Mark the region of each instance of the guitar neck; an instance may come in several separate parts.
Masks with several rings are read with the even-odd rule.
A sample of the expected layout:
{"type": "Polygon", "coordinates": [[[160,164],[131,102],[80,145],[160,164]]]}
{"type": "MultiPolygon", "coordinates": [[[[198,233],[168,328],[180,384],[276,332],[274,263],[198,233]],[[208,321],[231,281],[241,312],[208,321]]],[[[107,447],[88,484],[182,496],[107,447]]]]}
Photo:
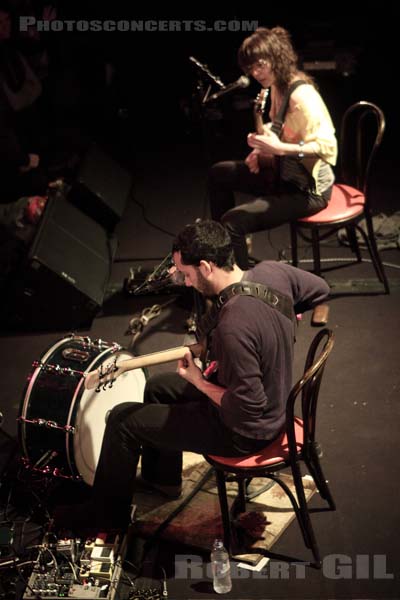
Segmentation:
{"type": "Polygon", "coordinates": [[[106,366],[105,371],[101,368],[85,374],[85,388],[89,390],[97,388],[101,385],[107,385],[107,383],[111,383],[124,372],[136,369],[174,361],[184,358],[185,354],[189,351],[196,357],[202,356],[203,352],[203,347],[201,343],[197,343],[191,345],[183,346],[132,358],[118,362],[118,356],[115,357],[114,362],[106,366]]]}
{"type": "Polygon", "coordinates": [[[202,351],[202,346],[199,342],[191,345],[173,348],[136,357],[122,361],[118,364],[118,368],[125,372],[128,371],[139,368],[143,368],[155,365],[176,361],[184,357],[188,350],[196,357],[200,356],[202,351]]]}
{"type": "Polygon", "coordinates": [[[258,135],[262,135],[264,132],[264,126],[263,115],[265,107],[265,104],[269,94],[269,88],[265,88],[267,89],[262,89],[258,95],[256,100],[254,104],[254,122],[255,130],[258,135]]]}
{"type": "Polygon", "coordinates": [[[264,131],[262,114],[256,112],[254,116],[254,120],[255,130],[258,135],[263,135],[264,131]]]}

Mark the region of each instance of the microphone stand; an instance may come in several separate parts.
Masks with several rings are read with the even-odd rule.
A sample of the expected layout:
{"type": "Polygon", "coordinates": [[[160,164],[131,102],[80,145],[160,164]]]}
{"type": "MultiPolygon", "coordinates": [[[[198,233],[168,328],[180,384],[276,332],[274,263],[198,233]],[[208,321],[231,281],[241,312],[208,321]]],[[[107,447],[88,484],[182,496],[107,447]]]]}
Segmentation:
{"type": "MultiPolygon", "coordinates": [[[[213,74],[210,70],[207,65],[203,64],[194,57],[190,55],[189,60],[195,64],[201,71],[203,73],[217,85],[222,89],[226,87],[218,76],[213,74]]],[[[202,100],[201,99],[201,104],[205,104],[209,96],[211,89],[211,84],[209,84],[204,96],[202,100]]]]}
{"type": "MultiPolygon", "coordinates": [[[[200,129],[202,141],[202,147],[205,166],[206,171],[216,159],[213,155],[210,140],[216,125],[216,121],[222,119],[222,114],[220,110],[214,107],[214,103],[208,103],[209,98],[213,89],[217,86],[220,91],[226,87],[218,75],[213,74],[207,65],[201,62],[193,56],[189,56],[189,61],[195,65],[197,69],[197,76],[196,95],[192,98],[196,97],[195,105],[199,119],[200,129]]],[[[206,205],[204,206],[201,218],[205,218],[207,211],[206,205]]]]}

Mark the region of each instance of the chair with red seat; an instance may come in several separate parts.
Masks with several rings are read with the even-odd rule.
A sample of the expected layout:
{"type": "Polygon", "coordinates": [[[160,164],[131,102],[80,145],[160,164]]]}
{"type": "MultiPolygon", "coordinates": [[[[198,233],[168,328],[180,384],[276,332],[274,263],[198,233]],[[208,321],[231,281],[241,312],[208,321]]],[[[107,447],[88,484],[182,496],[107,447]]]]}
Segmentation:
{"type": "Polygon", "coordinates": [[[286,492],[293,506],[306,546],[311,549],[314,559],[314,566],[319,568],[321,564],[320,556],[312,526],[304,490],[300,462],[304,463],[313,479],[322,498],[327,501],[330,510],[335,510],[335,504],[324,476],[319,460],[320,448],[315,438],[317,403],[322,378],[325,366],[334,344],[333,333],[330,329],[322,329],[313,340],[308,351],[303,377],[293,386],[287,402],[285,431],[273,442],[266,446],[264,450],[244,457],[224,457],[212,455],[205,456],[206,460],[213,466],[215,471],[223,526],[225,547],[234,555],[242,552],[237,546],[237,537],[233,524],[236,514],[246,512],[247,488],[252,478],[257,477],[272,479],[286,492]],[[226,487],[226,479],[237,481],[238,493],[230,510],[228,503],[226,487]],[[286,483],[279,476],[279,471],[290,468],[296,492],[296,497],[286,483]],[[301,417],[295,415],[296,400],[299,400],[301,417]]]}
{"type": "Polygon", "coordinates": [[[375,237],[371,211],[370,186],[370,176],[374,158],[382,140],[385,128],[385,117],[381,109],[371,102],[359,101],[348,108],[343,117],[341,127],[340,147],[341,183],[334,183],[330,201],[327,208],[312,216],[299,219],[291,223],[292,264],[298,266],[297,234],[312,243],[314,271],[317,275],[321,275],[320,242],[345,227],[350,245],[357,258],[357,262],[361,262],[362,258],[355,230],[359,232],[368,250],[377,275],[384,287],[385,293],[390,293],[389,285],[379,253],[375,237]],[[365,220],[365,230],[360,224],[361,219],[365,220]],[[306,236],[305,229],[310,233],[311,237],[306,236]]]}

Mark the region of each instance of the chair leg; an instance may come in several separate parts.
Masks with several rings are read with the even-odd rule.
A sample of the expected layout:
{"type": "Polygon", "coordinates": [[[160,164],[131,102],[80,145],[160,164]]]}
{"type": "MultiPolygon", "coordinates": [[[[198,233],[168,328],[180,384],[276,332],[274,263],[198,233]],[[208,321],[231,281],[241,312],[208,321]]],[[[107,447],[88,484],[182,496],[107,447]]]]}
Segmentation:
{"type": "Polygon", "coordinates": [[[241,478],[237,480],[238,486],[238,495],[237,512],[242,513],[246,511],[246,503],[247,491],[248,481],[245,479],[241,479],[241,478]]]}
{"type": "Polygon", "coordinates": [[[298,266],[298,258],[297,237],[297,227],[295,223],[290,223],[291,245],[292,265],[296,267],[298,266]]]}
{"type": "Polygon", "coordinates": [[[382,263],[377,245],[371,216],[368,214],[365,215],[368,235],[367,236],[361,226],[356,226],[363,236],[370,254],[372,262],[378,277],[383,284],[385,289],[385,293],[390,294],[390,289],[387,277],[382,263]]]}
{"type": "Polygon", "coordinates": [[[321,562],[313,531],[305,497],[304,492],[301,473],[297,464],[298,473],[296,477],[292,466],[292,475],[296,491],[297,499],[288,486],[276,473],[269,473],[268,477],[277,483],[282,488],[289,498],[296,515],[297,519],[306,547],[311,549],[314,557],[314,565],[317,569],[321,567],[321,562]]]}
{"type": "Polygon", "coordinates": [[[310,473],[313,478],[319,492],[322,498],[327,501],[328,505],[331,510],[336,510],[336,505],[331,493],[323,472],[318,456],[314,453],[306,462],[307,467],[310,473]]]}
{"type": "Polygon", "coordinates": [[[356,233],[353,225],[349,225],[351,226],[346,227],[347,236],[349,241],[349,244],[351,249],[356,255],[358,262],[362,262],[362,258],[356,233]]]}
{"type": "Polygon", "coordinates": [[[316,541],[309,513],[305,496],[301,472],[298,464],[296,461],[292,466],[292,474],[298,499],[299,511],[302,522],[302,527],[303,535],[306,546],[310,548],[313,554],[315,565],[318,569],[321,565],[321,561],[318,547],[316,541]]]}
{"type": "Polygon", "coordinates": [[[225,547],[230,554],[231,552],[232,532],[228,501],[227,496],[225,476],[225,472],[215,469],[216,478],[222,523],[223,525],[224,543],[225,547]]]}
{"type": "Polygon", "coordinates": [[[314,264],[314,273],[319,276],[321,275],[321,262],[320,257],[319,236],[318,227],[313,227],[312,230],[312,244],[314,264]]]}

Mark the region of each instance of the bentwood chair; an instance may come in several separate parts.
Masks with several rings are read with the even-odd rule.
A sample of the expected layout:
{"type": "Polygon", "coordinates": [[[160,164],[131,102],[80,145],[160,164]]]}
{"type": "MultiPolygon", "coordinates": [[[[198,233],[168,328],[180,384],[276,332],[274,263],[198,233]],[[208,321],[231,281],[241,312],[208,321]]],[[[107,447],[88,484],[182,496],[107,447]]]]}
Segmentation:
{"type": "Polygon", "coordinates": [[[234,524],[237,515],[246,511],[246,502],[249,498],[247,489],[252,478],[259,477],[273,480],[282,488],[289,498],[295,512],[305,544],[312,552],[314,560],[313,565],[320,569],[321,560],[308,509],[300,466],[303,462],[313,479],[321,496],[328,504],[328,510],[335,510],[335,504],[324,476],[319,459],[321,451],[316,439],[316,420],[318,396],[325,365],[334,345],[333,332],[328,329],[322,329],[315,337],[310,345],[305,364],[304,374],[292,389],[287,402],[285,431],[273,442],[266,446],[264,450],[248,456],[231,458],[209,455],[205,457],[215,470],[224,536],[225,547],[233,554],[239,554],[247,551],[238,547],[238,535],[234,524]],[[238,492],[230,510],[228,504],[226,480],[238,482],[238,492]],[[280,470],[290,469],[294,484],[296,495],[292,492],[287,483],[280,478],[280,470]],[[294,415],[298,403],[300,416],[294,415]]]}
{"type": "Polygon", "coordinates": [[[299,219],[291,224],[292,265],[298,266],[297,234],[312,244],[314,271],[317,275],[321,275],[320,242],[345,227],[350,246],[358,262],[363,261],[357,238],[356,231],[360,234],[370,255],[376,274],[383,285],[385,293],[390,293],[389,285],[379,253],[374,232],[371,209],[370,186],[370,179],[375,156],[382,141],[385,128],[385,117],[381,109],[371,102],[359,101],[348,108],[343,117],[341,126],[339,155],[340,165],[340,182],[333,185],[332,196],[327,208],[312,216],[299,219]],[[365,220],[365,228],[360,225],[360,220],[365,220]]]}

